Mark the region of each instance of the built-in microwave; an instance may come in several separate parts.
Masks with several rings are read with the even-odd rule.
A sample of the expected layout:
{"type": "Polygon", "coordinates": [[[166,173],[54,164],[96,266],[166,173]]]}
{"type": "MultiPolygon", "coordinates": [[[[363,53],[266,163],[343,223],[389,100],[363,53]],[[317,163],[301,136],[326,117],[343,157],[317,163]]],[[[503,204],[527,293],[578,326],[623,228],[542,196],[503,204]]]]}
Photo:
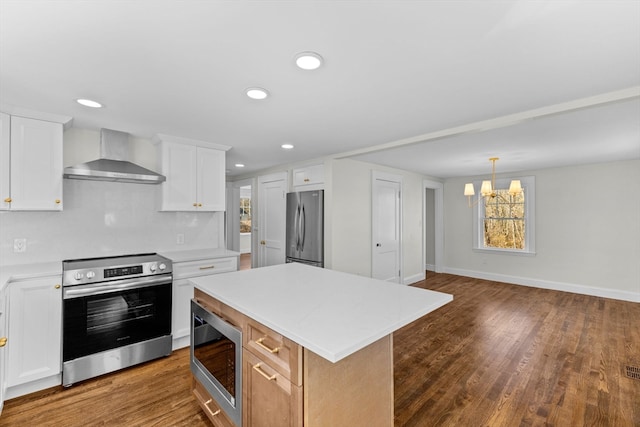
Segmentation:
{"type": "Polygon", "coordinates": [[[194,376],[206,389],[219,406],[238,427],[242,426],[242,331],[215,314],[205,308],[196,301],[191,300],[191,328],[190,367],[194,376]]]}

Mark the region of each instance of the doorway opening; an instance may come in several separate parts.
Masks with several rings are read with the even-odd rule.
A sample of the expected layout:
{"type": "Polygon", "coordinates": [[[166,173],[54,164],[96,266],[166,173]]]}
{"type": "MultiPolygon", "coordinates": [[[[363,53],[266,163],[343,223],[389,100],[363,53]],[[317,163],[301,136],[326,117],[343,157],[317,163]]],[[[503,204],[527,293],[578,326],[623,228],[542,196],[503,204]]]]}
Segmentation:
{"type": "Polygon", "coordinates": [[[239,216],[239,243],[240,261],[239,270],[251,269],[252,225],[252,218],[251,185],[240,186],[240,196],[239,203],[240,207],[239,216]]]}

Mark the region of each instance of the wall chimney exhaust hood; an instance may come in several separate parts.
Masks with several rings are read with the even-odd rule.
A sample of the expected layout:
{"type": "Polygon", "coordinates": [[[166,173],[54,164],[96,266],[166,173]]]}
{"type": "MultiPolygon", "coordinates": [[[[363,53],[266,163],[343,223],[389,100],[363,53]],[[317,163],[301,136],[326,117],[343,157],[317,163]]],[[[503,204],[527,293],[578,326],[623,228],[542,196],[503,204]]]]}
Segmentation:
{"type": "Polygon", "coordinates": [[[74,179],[108,181],[150,184],[158,184],[166,180],[164,176],[135,164],[129,161],[129,134],[127,133],[108,129],[101,129],[100,136],[100,159],[65,168],[63,178],[74,179]]]}

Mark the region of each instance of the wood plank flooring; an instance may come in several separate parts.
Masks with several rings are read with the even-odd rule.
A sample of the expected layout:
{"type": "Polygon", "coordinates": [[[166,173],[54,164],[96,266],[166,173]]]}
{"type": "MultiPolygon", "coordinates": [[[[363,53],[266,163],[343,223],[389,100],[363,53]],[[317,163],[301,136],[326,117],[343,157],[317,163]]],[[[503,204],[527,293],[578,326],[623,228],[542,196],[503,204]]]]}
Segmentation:
{"type": "MultiPolygon", "coordinates": [[[[396,426],[640,426],[640,380],[626,377],[626,366],[640,367],[640,304],[428,272],[427,279],[414,285],[453,294],[453,302],[398,331],[394,336],[396,426]]],[[[80,383],[68,389],[58,387],[7,401],[0,419],[0,426],[210,426],[190,392],[190,379],[187,348],[168,357],[80,383]]]]}

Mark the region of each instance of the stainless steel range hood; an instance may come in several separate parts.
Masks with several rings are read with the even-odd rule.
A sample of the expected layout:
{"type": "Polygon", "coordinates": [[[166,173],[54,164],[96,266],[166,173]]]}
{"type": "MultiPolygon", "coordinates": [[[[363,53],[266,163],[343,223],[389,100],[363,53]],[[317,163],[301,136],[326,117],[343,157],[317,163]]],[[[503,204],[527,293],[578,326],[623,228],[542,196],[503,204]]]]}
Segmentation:
{"type": "Polygon", "coordinates": [[[164,176],[135,164],[129,161],[129,134],[127,133],[108,129],[101,129],[100,140],[100,159],[65,168],[63,178],[89,180],[112,181],[135,183],[153,184],[157,184],[167,180],[164,176]]]}

